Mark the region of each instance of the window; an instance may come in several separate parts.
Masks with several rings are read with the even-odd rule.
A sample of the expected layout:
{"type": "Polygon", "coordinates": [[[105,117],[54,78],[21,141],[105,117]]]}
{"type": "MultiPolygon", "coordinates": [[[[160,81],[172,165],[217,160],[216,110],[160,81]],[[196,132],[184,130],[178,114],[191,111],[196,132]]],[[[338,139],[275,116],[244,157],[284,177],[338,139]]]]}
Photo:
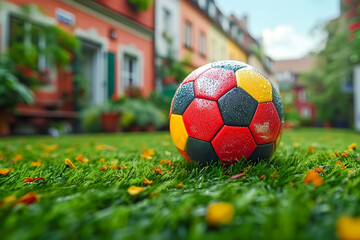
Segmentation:
{"type": "Polygon", "coordinates": [[[125,90],[133,88],[137,88],[140,87],[140,76],[139,65],[137,57],[132,56],[127,54],[125,54],[123,59],[122,72],[122,81],[123,87],[125,90]]]}
{"type": "Polygon", "coordinates": [[[185,45],[186,47],[191,48],[192,46],[192,27],[190,22],[185,22],[185,37],[184,42],[185,40],[185,45]]]}
{"type": "Polygon", "coordinates": [[[241,43],[243,43],[244,39],[244,34],[242,30],[240,29],[238,29],[237,38],[237,40],[241,43]]]}
{"type": "Polygon", "coordinates": [[[298,100],[301,101],[305,102],[306,100],[306,92],[302,89],[303,90],[299,90],[298,96],[298,100]]]}
{"type": "Polygon", "coordinates": [[[303,107],[301,110],[301,116],[305,118],[310,118],[311,116],[311,112],[309,108],[307,107],[303,107]]]}
{"type": "Polygon", "coordinates": [[[49,62],[44,53],[46,46],[46,41],[45,30],[40,26],[24,20],[18,17],[10,16],[10,24],[9,31],[10,29],[9,44],[9,48],[14,48],[18,49],[24,47],[28,52],[32,49],[36,49],[36,55],[34,55],[36,62],[32,59],[25,63],[41,72],[49,71],[50,66],[49,62]]]}
{"type": "Polygon", "coordinates": [[[169,10],[165,9],[163,9],[163,22],[164,26],[163,24],[164,30],[163,28],[163,33],[167,35],[167,37],[171,36],[171,31],[172,23],[171,14],[169,10]]]}
{"type": "Polygon", "coordinates": [[[199,49],[200,55],[205,56],[206,56],[206,35],[202,32],[201,31],[200,36],[199,49]]]}

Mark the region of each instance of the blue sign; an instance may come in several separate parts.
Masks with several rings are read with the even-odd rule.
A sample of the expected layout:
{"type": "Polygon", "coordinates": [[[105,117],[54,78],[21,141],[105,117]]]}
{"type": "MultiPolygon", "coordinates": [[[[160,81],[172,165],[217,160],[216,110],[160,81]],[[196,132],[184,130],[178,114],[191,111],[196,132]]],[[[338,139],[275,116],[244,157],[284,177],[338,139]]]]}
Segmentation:
{"type": "Polygon", "coordinates": [[[60,22],[70,26],[74,26],[75,24],[75,18],[74,14],[71,13],[62,9],[58,8],[56,10],[56,19],[60,22]]]}

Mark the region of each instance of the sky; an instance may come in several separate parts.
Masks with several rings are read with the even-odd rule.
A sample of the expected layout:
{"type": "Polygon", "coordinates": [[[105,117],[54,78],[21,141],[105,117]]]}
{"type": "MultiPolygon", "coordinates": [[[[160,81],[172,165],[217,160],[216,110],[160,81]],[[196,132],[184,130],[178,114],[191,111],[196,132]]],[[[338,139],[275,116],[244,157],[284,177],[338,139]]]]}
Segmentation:
{"type": "Polygon", "coordinates": [[[321,26],[328,21],[339,16],[340,12],[340,0],[246,0],[216,0],[216,4],[225,15],[233,14],[240,17],[246,14],[248,18],[248,27],[249,31],[254,37],[262,42],[266,54],[275,60],[300,58],[311,52],[318,51],[323,47],[325,35],[321,30],[321,26]]]}

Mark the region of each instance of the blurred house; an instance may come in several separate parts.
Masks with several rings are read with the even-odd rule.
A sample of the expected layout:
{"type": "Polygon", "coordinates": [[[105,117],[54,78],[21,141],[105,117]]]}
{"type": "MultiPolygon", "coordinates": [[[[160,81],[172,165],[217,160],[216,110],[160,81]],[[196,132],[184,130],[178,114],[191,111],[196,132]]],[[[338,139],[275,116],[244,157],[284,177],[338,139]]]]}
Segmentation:
{"type": "MultiPolygon", "coordinates": [[[[268,75],[271,71],[271,60],[262,55],[258,57],[254,56],[256,54],[251,50],[255,44],[261,53],[261,48],[257,41],[250,35],[247,29],[246,22],[239,19],[234,16],[225,16],[216,5],[215,0],[155,0],[155,50],[157,57],[156,64],[161,68],[168,53],[171,50],[177,61],[188,60],[187,69],[192,70],[201,66],[207,63],[222,60],[235,60],[249,63],[249,56],[256,60],[253,61],[256,68],[268,75]]],[[[157,88],[162,88],[163,77],[158,74],[157,79],[157,88]]],[[[179,82],[183,79],[175,79],[179,82]]]]}
{"type": "Polygon", "coordinates": [[[47,125],[52,119],[67,120],[77,118],[78,102],[80,97],[76,91],[75,73],[80,78],[84,79],[84,84],[87,91],[86,101],[88,105],[94,105],[101,104],[109,98],[118,96],[130,90],[140,91],[143,96],[147,96],[154,90],[154,44],[153,40],[154,28],[154,9],[151,5],[147,11],[139,11],[130,1],[122,0],[46,0],[13,0],[0,3],[0,26],[1,36],[0,40],[1,52],[5,52],[14,44],[18,42],[36,41],[40,48],[49,44],[44,41],[43,32],[39,37],[26,29],[42,28],[41,26],[55,25],[74,35],[81,43],[80,55],[73,58],[66,70],[62,71],[52,64],[50,59],[39,56],[38,61],[39,70],[45,70],[49,72],[49,81],[39,89],[35,91],[35,104],[31,106],[19,106],[16,123],[22,123],[27,120],[45,130],[47,125]],[[14,28],[23,29],[24,37],[15,41],[11,41],[14,28]],[[30,13],[23,10],[32,3],[39,8],[30,13]]]}
{"type": "Polygon", "coordinates": [[[140,95],[147,97],[155,88],[163,93],[168,83],[173,85],[167,95],[172,96],[179,82],[184,79],[184,74],[209,62],[227,59],[242,61],[253,65],[268,76],[271,71],[271,60],[262,54],[261,45],[248,33],[246,19],[238,19],[234,16],[225,16],[216,5],[215,0],[158,0],[150,1],[114,0],[10,0],[0,2],[0,52],[5,53],[15,44],[21,43],[25,45],[30,42],[41,51],[51,44],[45,40],[43,26],[56,26],[65,31],[81,43],[77,52],[72,52],[71,58],[66,67],[61,69],[49,59],[40,53],[36,60],[39,72],[46,72],[47,78],[35,92],[35,104],[31,106],[22,105],[17,107],[17,114],[12,123],[13,126],[27,125],[34,126],[42,132],[46,132],[52,122],[70,122],[74,128],[79,117],[79,111],[85,107],[100,105],[110,98],[117,98],[123,95],[140,95]],[[20,30],[22,37],[12,35],[20,30]],[[31,29],[37,29],[36,35],[31,29]],[[37,6],[31,9],[27,6],[37,6]],[[145,9],[143,4],[148,5],[145,9]]]}
{"type": "Polygon", "coordinates": [[[316,109],[314,105],[307,100],[306,91],[304,86],[298,82],[298,75],[302,72],[309,70],[314,66],[314,58],[310,56],[297,59],[282,60],[274,61],[273,66],[273,76],[276,80],[279,85],[279,89],[285,106],[295,106],[300,116],[303,118],[314,120],[316,113],[316,109]]]}

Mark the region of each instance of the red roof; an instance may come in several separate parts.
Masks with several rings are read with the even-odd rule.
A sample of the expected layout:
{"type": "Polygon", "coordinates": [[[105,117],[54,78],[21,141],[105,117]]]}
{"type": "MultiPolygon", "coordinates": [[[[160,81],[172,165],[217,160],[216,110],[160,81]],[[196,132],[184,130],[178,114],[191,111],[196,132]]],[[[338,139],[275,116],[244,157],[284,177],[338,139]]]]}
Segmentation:
{"type": "Polygon", "coordinates": [[[293,73],[297,73],[309,70],[314,66],[315,60],[313,57],[309,56],[297,59],[282,60],[274,61],[273,64],[273,69],[272,69],[274,73],[278,73],[288,71],[293,73]]]}

